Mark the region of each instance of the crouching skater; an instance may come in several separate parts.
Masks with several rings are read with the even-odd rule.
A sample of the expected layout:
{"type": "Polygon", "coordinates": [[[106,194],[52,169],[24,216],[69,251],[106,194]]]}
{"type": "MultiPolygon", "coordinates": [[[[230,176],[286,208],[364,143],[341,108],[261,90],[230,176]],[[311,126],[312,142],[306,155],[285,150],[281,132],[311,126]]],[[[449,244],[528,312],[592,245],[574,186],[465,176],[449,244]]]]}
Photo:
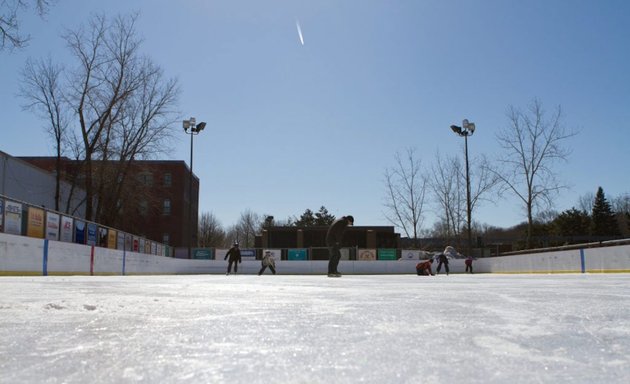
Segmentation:
{"type": "Polygon", "coordinates": [[[433,276],[432,267],[433,260],[432,258],[428,260],[423,262],[419,262],[416,266],[417,275],[422,276],[433,276]]]}

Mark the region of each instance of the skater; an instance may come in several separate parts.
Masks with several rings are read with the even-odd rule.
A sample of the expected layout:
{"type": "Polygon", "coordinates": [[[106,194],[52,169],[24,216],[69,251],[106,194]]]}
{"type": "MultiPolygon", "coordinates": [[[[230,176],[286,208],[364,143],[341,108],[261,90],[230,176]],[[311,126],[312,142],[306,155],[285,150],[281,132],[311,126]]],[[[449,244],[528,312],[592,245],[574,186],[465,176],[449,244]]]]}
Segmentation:
{"type": "Polygon", "coordinates": [[[473,272],[473,265],[472,267],[473,260],[472,256],[468,256],[465,261],[466,268],[465,271],[467,274],[468,272],[472,274],[473,272]]]}
{"type": "Polygon", "coordinates": [[[446,275],[450,274],[449,273],[449,261],[447,255],[444,253],[442,253],[438,255],[438,264],[436,274],[439,274],[442,266],[443,264],[445,267],[446,275]]]}
{"type": "Polygon", "coordinates": [[[343,236],[348,226],[352,226],[354,222],[354,218],[350,215],[344,216],[332,223],[327,233],[326,240],[326,244],[329,249],[328,277],[341,277],[341,275],[337,269],[341,257],[340,248],[342,244],[343,236]]]}
{"type": "Polygon", "coordinates": [[[239,243],[234,241],[233,245],[226,254],[224,258],[226,261],[229,256],[229,260],[228,267],[226,275],[230,275],[233,263],[234,265],[234,273],[237,273],[238,265],[241,261],[241,253],[239,247],[239,243]]]}
{"type": "Polygon", "coordinates": [[[272,254],[269,250],[267,250],[261,261],[261,266],[262,266],[258,274],[260,277],[268,266],[274,275],[276,274],[275,265],[275,260],[272,254]]]}
{"type": "Polygon", "coordinates": [[[433,276],[432,268],[433,258],[430,259],[423,262],[419,262],[416,266],[417,275],[422,276],[433,276]]]}

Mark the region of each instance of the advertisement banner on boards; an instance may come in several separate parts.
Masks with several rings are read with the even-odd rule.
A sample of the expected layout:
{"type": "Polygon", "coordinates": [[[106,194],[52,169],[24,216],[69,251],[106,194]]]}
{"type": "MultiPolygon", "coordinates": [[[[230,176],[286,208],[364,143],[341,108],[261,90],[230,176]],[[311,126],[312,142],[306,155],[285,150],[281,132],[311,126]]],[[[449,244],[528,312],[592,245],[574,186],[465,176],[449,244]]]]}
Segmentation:
{"type": "Polygon", "coordinates": [[[107,247],[107,243],[108,229],[104,227],[98,227],[98,243],[97,241],[98,246],[103,247],[107,247]]]}
{"type": "Polygon", "coordinates": [[[288,252],[288,260],[308,260],[308,256],[307,249],[289,249],[288,252]]]}
{"type": "Polygon", "coordinates": [[[420,251],[418,250],[403,250],[405,249],[401,250],[401,259],[404,260],[419,260],[420,258],[420,251]]]}
{"type": "Polygon", "coordinates": [[[5,233],[18,235],[22,235],[22,205],[23,204],[7,200],[6,199],[4,210],[5,210],[4,221],[4,229],[5,233]]]}
{"type": "Polygon", "coordinates": [[[273,258],[275,262],[280,262],[282,253],[281,249],[265,249],[263,250],[263,254],[264,256],[267,252],[271,252],[270,253],[273,258]]]}
{"type": "Polygon", "coordinates": [[[117,231],[112,229],[109,229],[108,234],[107,248],[112,249],[116,249],[117,245],[117,231]]]}
{"type": "Polygon", "coordinates": [[[45,212],[43,209],[29,206],[27,210],[27,236],[37,238],[44,238],[45,224],[44,217],[45,219],[45,212]]]}
{"type": "Polygon", "coordinates": [[[85,244],[86,240],[86,224],[85,222],[80,220],[76,220],[75,223],[75,235],[74,237],[75,243],[81,244],[85,244]]]}
{"type": "Polygon", "coordinates": [[[256,250],[254,249],[241,249],[241,255],[242,259],[255,259],[256,257],[256,250]]]}
{"type": "Polygon", "coordinates": [[[192,250],[192,258],[195,259],[204,259],[208,260],[213,259],[212,254],[212,249],[208,248],[196,248],[192,250]]]}
{"type": "Polygon", "coordinates": [[[116,248],[119,250],[124,250],[125,248],[125,233],[121,232],[118,232],[117,235],[116,248]]]}
{"type": "Polygon", "coordinates": [[[61,227],[60,236],[60,241],[67,242],[72,242],[73,238],[73,219],[70,217],[65,216],[61,216],[61,224],[60,229],[61,227]]]}
{"type": "Polygon", "coordinates": [[[378,260],[397,260],[397,251],[396,249],[386,248],[387,249],[380,248],[382,249],[378,249],[378,260]]]}
{"type": "MultiPolygon", "coordinates": [[[[254,249],[240,249],[241,254],[241,258],[247,260],[256,258],[256,250],[254,249]]],[[[230,249],[216,249],[215,252],[215,260],[223,260],[229,250],[230,249]]]]}
{"type": "Polygon", "coordinates": [[[59,239],[60,221],[60,215],[56,213],[46,212],[46,231],[45,238],[49,240],[55,240],[55,241],[59,239]]]}
{"type": "Polygon", "coordinates": [[[94,223],[88,223],[87,226],[87,245],[97,245],[98,235],[98,226],[94,223]]]}
{"type": "Polygon", "coordinates": [[[376,249],[359,249],[357,253],[357,255],[356,259],[360,261],[371,261],[376,260],[376,249]]]}

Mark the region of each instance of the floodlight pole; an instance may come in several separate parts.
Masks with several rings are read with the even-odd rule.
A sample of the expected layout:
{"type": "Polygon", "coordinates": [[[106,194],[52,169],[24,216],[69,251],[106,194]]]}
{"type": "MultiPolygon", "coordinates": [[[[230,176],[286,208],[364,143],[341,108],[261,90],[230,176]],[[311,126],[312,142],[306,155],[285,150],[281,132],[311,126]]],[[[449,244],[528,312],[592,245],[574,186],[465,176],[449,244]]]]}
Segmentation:
{"type": "Polygon", "coordinates": [[[189,186],[189,197],[188,224],[189,230],[188,253],[188,258],[192,259],[192,247],[194,240],[194,226],[192,213],[193,197],[193,136],[198,134],[205,128],[206,122],[201,122],[196,125],[196,119],[192,117],[188,120],[183,120],[183,127],[186,133],[190,133],[190,163],[189,186]],[[188,132],[189,128],[191,132],[188,132]]]}
{"type": "Polygon", "coordinates": [[[468,251],[467,256],[472,256],[472,248],[473,250],[471,223],[471,196],[470,181],[469,168],[468,147],[467,140],[468,136],[472,136],[475,130],[475,124],[469,122],[466,118],[463,122],[462,127],[452,125],[451,128],[453,132],[460,136],[463,136],[465,140],[465,154],[466,176],[467,219],[467,241],[468,251]]]}

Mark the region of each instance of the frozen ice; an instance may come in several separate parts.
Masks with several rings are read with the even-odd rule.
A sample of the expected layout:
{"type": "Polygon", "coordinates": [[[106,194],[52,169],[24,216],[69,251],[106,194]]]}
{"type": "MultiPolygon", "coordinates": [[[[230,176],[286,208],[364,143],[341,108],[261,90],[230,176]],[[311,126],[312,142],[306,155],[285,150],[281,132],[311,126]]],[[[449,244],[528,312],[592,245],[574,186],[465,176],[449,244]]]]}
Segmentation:
{"type": "Polygon", "coordinates": [[[507,275],[486,274],[421,277],[413,275],[347,275],[335,280],[322,275],[236,275],[86,276],[0,277],[0,381],[8,383],[136,383],[405,383],[626,383],[630,374],[630,274],[507,275]]]}

